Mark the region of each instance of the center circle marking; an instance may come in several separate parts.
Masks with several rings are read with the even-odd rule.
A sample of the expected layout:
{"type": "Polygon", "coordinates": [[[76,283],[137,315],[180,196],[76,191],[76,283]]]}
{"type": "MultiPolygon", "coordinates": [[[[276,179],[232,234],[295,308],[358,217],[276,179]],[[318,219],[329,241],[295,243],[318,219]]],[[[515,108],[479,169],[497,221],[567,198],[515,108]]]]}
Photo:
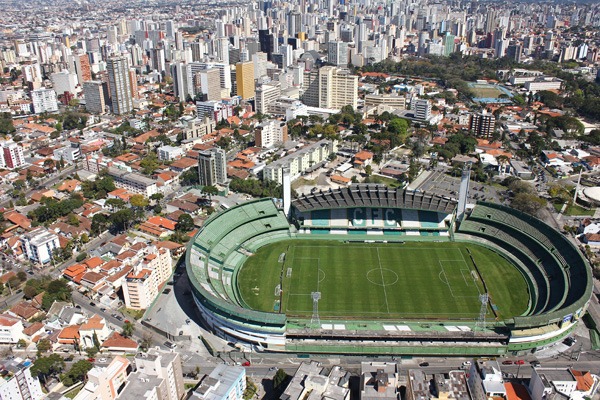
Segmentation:
{"type": "Polygon", "coordinates": [[[389,269],[383,268],[376,268],[368,271],[366,275],[369,282],[376,285],[384,287],[393,285],[397,283],[399,279],[397,273],[389,269]]]}

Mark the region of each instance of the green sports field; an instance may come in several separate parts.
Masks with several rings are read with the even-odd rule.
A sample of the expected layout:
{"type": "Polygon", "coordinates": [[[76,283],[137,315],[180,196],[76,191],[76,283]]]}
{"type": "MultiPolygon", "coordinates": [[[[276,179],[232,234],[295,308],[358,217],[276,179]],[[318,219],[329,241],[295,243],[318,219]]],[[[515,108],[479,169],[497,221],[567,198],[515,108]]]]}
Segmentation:
{"type": "Polygon", "coordinates": [[[321,292],[318,308],[320,318],[437,319],[477,319],[481,306],[479,295],[485,292],[481,277],[485,282],[494,310],[488,306],[487,318],[507,318],[526,313],[529,297],[525,280],[519,271],[499,254],[478,245],[452,242],[407,242],[402,244],[364,243],[345,243],[337,241],[289,240],[264,246],[248,259],[237,275],[237,286],[243,305],[255,310],[285,313],[289,316],[310,317],[313,311],[312,292],[321,292]],[[469,251],[477,265],[476,269],[469,255],[469,251]]]}

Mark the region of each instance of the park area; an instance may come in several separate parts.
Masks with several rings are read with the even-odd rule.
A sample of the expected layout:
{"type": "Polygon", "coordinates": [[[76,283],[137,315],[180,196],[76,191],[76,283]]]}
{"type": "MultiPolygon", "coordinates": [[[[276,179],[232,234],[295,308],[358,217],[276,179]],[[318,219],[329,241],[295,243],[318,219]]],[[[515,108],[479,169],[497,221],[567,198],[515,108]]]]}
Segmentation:
{"type": "Polygon", "coordinates": [[[519,271],[502,256],[486,248],[473,244],[450,242],[363,243],[327,240],[292,240],[265,245],[246,261],[237,277],[237,288],[243,305],[255,310],[284,313],[289,316],[312,317],[314,301],[317,301],[320,318],[349,319],[421,319],[474,320],[478,318],[481,308],[480,295],[485,294],[484,281],[490,298],[486,318],[508,318],[526,312],[529,298],[525,280],[519,271]]]}

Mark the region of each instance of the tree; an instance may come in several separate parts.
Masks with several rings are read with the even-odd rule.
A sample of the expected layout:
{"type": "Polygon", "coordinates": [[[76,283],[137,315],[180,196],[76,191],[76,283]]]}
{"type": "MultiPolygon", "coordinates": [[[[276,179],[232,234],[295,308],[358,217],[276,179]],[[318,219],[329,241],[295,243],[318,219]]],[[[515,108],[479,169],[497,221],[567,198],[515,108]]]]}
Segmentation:
{"type": "Polygon", "coordinates": [[[45,383],[48,376],[55,375],[63,371],[65,367],[65,363],[63,358],[58,354],[54,353],[46,357],[40,357],[36,359],[32,366],[30,371],[33,376],[41,377],[45,383]]]}
{"type": "Polygon", "coordinates": [[[149,200],[144,196],[140,194],[136,194],[130,197],[130,204],[134,207],[142,209],[143,208],[147,207],[149,204],[149,200]]]}
{"type": "Polygon", "coordinates": [[[101,347],[101,344],[99,340],[96,332],[94,331],[92,338],[93,340],[94,347],[98,349],[101,347]]]}
{"type": "Polygon", "coordinates": [[[140,344],[141,349],[146,351],[152,344],[152,337],[150,334],[146,333],[144,333],[141,339],[140,344]]]}
{"type": "Polygon", "coordinates": [[[23,271],[19,271],[16,275],[19,280],[19,281],[23,282],[27,280],[27,274],[23,271]]]}
{"type": "Polygon", "coordinates": [[[522,192],[515,195],[511,202],[511,207],[529,214],[536,216],[540,210],[546,206],[547,202],[545,199],[541,198],[535,193],[528,193],[522,192]]]}
{"type": "Polygon", "coordinates": [[[208,186],[204,186],[202,189],[202,193],[208,195],[210,201],[211,200],[212,202],[212,196],[218,194],[218,190],[215,186],[209,185],[208,186]]]}
{"type": "Polygon", "coordinates": [[[81,262],[87,258],[88,256],[86,252],[81,252],[83,253],[79,253],[76,258],[76,262],[81,262]]]}
{"type": "Polygon", "coordinates": [[[176,231],[181,232],[188,232],[193,230],[194,228],[194,222],[192,217],[188,214],[183,214],[179,215],[175,229],[176,231]]]}
{"type": "Polygon", "coordinates": [[[273,379],[273,384],[274,388],[277,388],[281,386],[285,381],[288,377],[287,373],[282,369],[280,367],[276,372],[273,379]]]}
{"type": "Polygon", "coordinates": [[[191,168],[181,174],[180,178],[180,182],[182,186],[187,186],[198,185],[199,183],[199,176],[198,169],[196,168],[191,168]]]}
{"type": "Polygon", "coordinates": [[[86,355],[90,358],[91,358],[95,357],[99,350],[98,351],[98,347],[94,346],[90,347],[87,347],[85,351],[86,351],[86,355]]]}
{"type": "Polygon", "coordinates": [[[158,158],[155,152],[149,152],[146,157],[145,157],[140,161],[140,165],[142,168],[142,172],[147,175],[152,175],[155,171],[160,165],[158,158]]]}
{"type": "Polygon", "coordinates": [[[110,220],[112,222],[113,226],[116,231],[121,232],[128,230],[130,226],[135,220],[133,211],[129,209],[123,209],[125,210],[120,210],[116,212],[111,215],[110,220]]]}
{"type": "Polygon", "coordinates": [[[73,364],[68,372],[60,376],[61,381],[65,387],[70,387],[76,383],[84,380],[88,372],[93,368],[93,364],[87,360],[80,360],[73,364]]]}
{"type": "Polygon", "coordinates": [[[17,347],[22,348],[23,348],[27,347],[27,343],[24,339],[20,338],[22,339],[19,339],[17,343],[17,347]]]}
{"type": "Polygon", "coordinates": [[[125,201],[120,198],[110,198],[105,201],[105,206],[109,207],[113,210],[118,209],[122,209],[126,208],[126,204],[125,201]]]}
{"type": "Polygon", "coordinates": [[[104,231],[108,226],[109,224],[109,217],[103,214],[96,214],[92,217],[91,232],[92,234],[97,235],[104,231]]]}
{"type": "Polygon", "coordinates": [[[135,326],[129,321],[127,321],[123,324],[122,329],[122,335],[125,337],[130,337],[132,336],[135,329],[135,326]]]}
{"type": "Polygon", "coordinates": [[[13,134],[16,130],[13,123],[11,114],[9,113],[3,113],[1,114],[0,115],[0,135],[8,135],[13,134]]]}
{"type": "Polygon", "coordinates": [[[372,167],[369,163],[369,165],[366,165],[364,171],[365,169],[365,173],[368,177],[369,176],[372,174],[372,167]]]}
{"type": "Polygon", "coordinates": [[[50,340],[48,339],[40,339],[37,343],[37,350],[38,354],[41,354],[46,352],[50,350],[52,346],[50,340]]]}
{"type": "Polygon", "coordinates": [[[165,196],[161,193],[155,193],[150,196],[150,200],[160,202],[164,197],[165,196]]]}

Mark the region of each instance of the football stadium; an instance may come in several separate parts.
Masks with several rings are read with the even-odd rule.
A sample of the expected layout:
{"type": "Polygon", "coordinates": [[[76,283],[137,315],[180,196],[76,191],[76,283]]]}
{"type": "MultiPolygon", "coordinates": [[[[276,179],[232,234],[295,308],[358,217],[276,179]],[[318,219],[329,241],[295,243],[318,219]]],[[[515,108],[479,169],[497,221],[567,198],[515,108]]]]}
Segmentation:
{"type": "Polygon", "coordinates": [[[204,323],[216,334],[226,340],[241,343],[258,351],[334,354],[463,355],[497,355],[535,352],[568,336],[585,312],[592,288],[590,267],[578,249],[559,232],[537,219],[502,205],[480,202],[473,204],[432,194],[371,184],[357,184],[344,188],[305,195],[291,201],[284,176],[284,203],[268,199],[248,201],[211,216],[187,247],[186,266],[194,299],[204,323]]]}

